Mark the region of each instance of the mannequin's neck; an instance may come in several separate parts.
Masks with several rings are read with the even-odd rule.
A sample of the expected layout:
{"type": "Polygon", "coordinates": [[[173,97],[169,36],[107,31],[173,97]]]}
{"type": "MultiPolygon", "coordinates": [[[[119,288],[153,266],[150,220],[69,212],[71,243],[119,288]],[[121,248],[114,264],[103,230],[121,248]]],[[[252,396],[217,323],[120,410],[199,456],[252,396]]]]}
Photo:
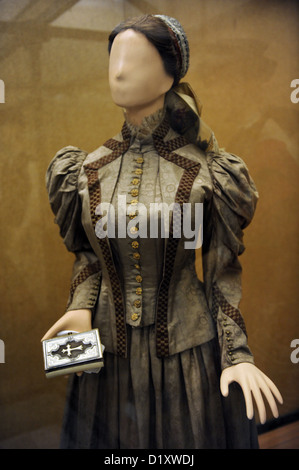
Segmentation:
{"type": "Polygon", "coordinates": [[[144,118],[154,113],[160,109],[164,106],[165,95],[163,95],[153,102],[143,106],[128,108],[128,107],[125,109],[126,117],[130,123],[136,126],[140,126],[141,125],[144,118]]]}

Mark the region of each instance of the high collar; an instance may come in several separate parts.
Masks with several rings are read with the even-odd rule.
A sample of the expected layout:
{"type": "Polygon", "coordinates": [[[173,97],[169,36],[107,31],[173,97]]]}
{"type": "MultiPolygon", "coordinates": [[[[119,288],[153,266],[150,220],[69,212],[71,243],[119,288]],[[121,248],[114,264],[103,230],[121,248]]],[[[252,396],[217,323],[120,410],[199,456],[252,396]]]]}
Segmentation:
{"type": "Polygon", "coordinates": [[[165,117],[165,108],[161,108],[156,111],[150,115],[143,118],[142,123],[138,126],[131,123],[127,116],[124,112],[125,122],[126,126],[131,138],[136,139],[141,141],[143,140],[147,140],[149,136],[151,136],[160,125],[163,121],[165,117]]]}
{"type": "Polygon", "coordinates": [[[122,133],[124,140],[130,141],[130,145],[136,145],[140,146],[153,145],[156,138],[164,138],[168,132],[170,127],[167,116],[166,109],[162,108],[152,114],[143,118],[141,125],[137,126],[132,124],[125,115],[125,121],[122,129],[122,133]]]}

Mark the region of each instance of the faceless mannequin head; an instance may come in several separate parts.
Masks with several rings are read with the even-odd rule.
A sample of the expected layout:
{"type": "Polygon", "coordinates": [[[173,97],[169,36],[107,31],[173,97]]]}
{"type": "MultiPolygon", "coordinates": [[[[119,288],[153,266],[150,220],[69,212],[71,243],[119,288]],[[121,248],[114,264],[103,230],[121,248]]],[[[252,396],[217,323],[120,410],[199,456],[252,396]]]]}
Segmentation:
{"type": "Polygon", "coordinates": [[[109,81],[112,97],[116,104],[127,109],[152,105],[163,96],[172,86],[174,79],[165,70],[163,62],[157,50],[142,33],[134,31],[133,29],[127,29],[117,35],[113,43],[110,54],[109,71],[109,81]]]}
{"type": "Polygon", "coordinates": [[[189,61],[189,50],[186,36],[177,20],[167,17],[159,17],[151,15],[147,15],[140,17],[134,18],[118,25],[109,36],[109,44],[108,49],[110,54],[109,73],[109,82],[113,99],[116,104],[124,108],[131,114],[138,109],[144,116],[153,112],[163,105],[165,93],[174,85],[176,85],[187,70],[189,61]]]}

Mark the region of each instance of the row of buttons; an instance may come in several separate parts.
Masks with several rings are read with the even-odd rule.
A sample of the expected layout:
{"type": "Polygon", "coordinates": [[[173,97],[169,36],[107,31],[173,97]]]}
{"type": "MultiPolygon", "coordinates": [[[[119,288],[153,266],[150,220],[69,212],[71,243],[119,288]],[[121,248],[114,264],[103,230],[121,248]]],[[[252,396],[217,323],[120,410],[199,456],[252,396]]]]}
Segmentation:
{"type": "Polygon", "coordinates": [[[95,305],[97,298],[98,298],[99,286],[101,278],[101,274],[97,274],[92,281],[90,292],[87,304],[88,309],[89,308],[93,308],[95,305]]]}
{"type": "MultiPolygon", "coordinates": [[[[136,288],[135,293],[138,297],[133,301],[134,308],[136,309],[134,313],[130,316],[132,321],[137,321],[140,317],[140,310],[142,303],[140,297],[142,294],[142,289],[141,285],[142,281],[142,277],[140,274],[140,260],[139,243],[136,239],[131,242],[131,246],[133,250],[132,258],[134,263],[133,266],[138,272],[135,277],[136,282],[139,284],[136,288]]],[[[142,166],[144,161],[143,157],[137,157],[135,161],[139,166],[133,171],[134,175],[133,179],[130,181],[133,187],[128,193],[134,198],[130,202],[131,207],[137,206],[138,202],[139,190],[140,182],[140,178],[143,172],[142,166]]],[[[133,220],[138,214],[136,208],[135,210],[130,210],[129,218],[133,220]]],[[[136,233],[139,229],[135,226],[131,226],[130,231],[132,234],[136,233]]]]}
{"type": "MultiPolygon", "coordinates": [[[[231,332],[228,330],[224,330],[226,339],[227,346],[228,352],[229,357],[230,355],[230,360],[234,362],[235,358],[233,354],[233,347],[232,343],[233,339],[231,337],[231,332]]],[[[224,328],[228,326],[227,322],[226,321],[226,317],[223,317],[223,326],[224,328]]]]}

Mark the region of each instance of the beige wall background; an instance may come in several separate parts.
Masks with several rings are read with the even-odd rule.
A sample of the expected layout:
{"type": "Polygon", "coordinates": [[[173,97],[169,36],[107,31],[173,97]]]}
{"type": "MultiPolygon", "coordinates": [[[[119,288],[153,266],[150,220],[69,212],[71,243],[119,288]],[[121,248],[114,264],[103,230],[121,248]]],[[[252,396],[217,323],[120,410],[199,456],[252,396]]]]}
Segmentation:
{"type": "Polygon", "coordinates": [[[0,440],[3,448],[10,438],[21,435],[25,446],[27,433],[39,432],[45,447],[50,445],[47,430],[56,438],[62,415],[66,382],[63,378],[47,380],[44,375],[40,338],[64,311],[68,292],[73,255],[67,253],[60,238],[49,207],[45,186],[45,172],[51,159],[60,147],[72,145],[91,151],[118,132],[123,120],[122,112],[111,102],[107,78],[107,35],[118,22],[128,17],[145,13],[160,13],[178,17],[189,36],[191,51],[190,69],[187,78],[203,104],[203,118],[213,129],[221,146],[245,159],[258,188],[260,199],[255,219],[245,233],[246,251],[242,257],[244,271],[242,311],[246,321],[250,344],[257,364],[278,386],[284,397],[284,404],[280,408],[281,415],[286,416],[299,410],[299,363],[292,363],[290,342],[299,336],[298,305],[298,212],[299,104],[291,101],[291,81],[299,77],[298,63],[299,41],[299,5],[297,1],[253,0],[156,0],[151,1],[93,0],[0,0],[0,77],[5,83],[5,103],[0,103],[0,122],[1,266],[0,338],[5,342],[5,363],[0,363],[0,440]]]}

